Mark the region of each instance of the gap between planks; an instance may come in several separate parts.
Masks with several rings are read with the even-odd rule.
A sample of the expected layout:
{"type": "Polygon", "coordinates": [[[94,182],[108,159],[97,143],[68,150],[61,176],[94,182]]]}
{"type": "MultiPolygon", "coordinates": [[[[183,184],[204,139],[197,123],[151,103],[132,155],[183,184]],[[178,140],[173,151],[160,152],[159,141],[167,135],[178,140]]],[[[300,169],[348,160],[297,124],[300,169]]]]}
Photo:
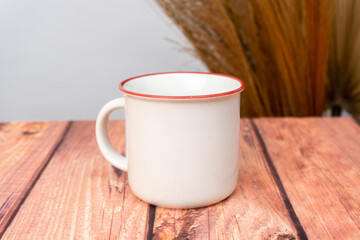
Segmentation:
{"type": "Polygon", "coordinates": [[[291,203],[289,198],[283,185],[280,177],[275,167],[269,154],[265,143],[263,139],[255,122],[251,119],[250,121],[251,125],[253,128],[262,150],[265,157],[266,163],[267,164],[269,168],[274,181],[281,195],[281,197],[292,221],[296,229],[299,239],[308,239],[307,235],[291,203]]]}
{"type": "MultiPolygon", "coordinates": [[[[91,239],[146,239],[148,227],[147,222],[149,211],[149,205],[135,197],[129,189],[126,173],[115,170],[103,157],[97,147],[95,136],[95,121],[82,121],[73,123],[68,133],[29,195],[5,233],[3,239],[22,239],[26,238],[37,239],[91,239]]],[[[115,149],[121,152],[125,152],[124,121],[109,121],[109,136],[115,149]]]]}
{"type": "Polygon", "coordinates": [[[149,240],[153,239],[154,235],[154,231],[153,233],[154,228],[155,216],[156,210],[156,206],[152,205],[149,206],[148,221],[148,225],[147,240],[149,240]]]}
{"type": "Polygon", "coordinates": [[[10,217],[4,228],[0,233],[0,239],[2,238],[7,229],[10,225],[17,214],[19,210],[37,182],[40,177],[46,168],[52,158],[56,152],[58,148],[59,148],[70,129],[73,122],[71,121],[70,120],[67,124],[66,128],[61,137],[59,141],[55,146],[51,152],[47,160],[46,160],[44,165],[40,170],[38,174],[33,181],[18,205],[10,217]]]}
{"type": "Polygon", "coordinates": [[[281,120],[268,118],[254,120],[266,144],[268,151],[281,178],[290,200],[309,238],[324,239],[360,239],[359,205],[360,201],[358,186],[360,179],[360,168],[358,143],[360,142],[360,128],[353,118],[314,118],[286,118],[281,120]]]}

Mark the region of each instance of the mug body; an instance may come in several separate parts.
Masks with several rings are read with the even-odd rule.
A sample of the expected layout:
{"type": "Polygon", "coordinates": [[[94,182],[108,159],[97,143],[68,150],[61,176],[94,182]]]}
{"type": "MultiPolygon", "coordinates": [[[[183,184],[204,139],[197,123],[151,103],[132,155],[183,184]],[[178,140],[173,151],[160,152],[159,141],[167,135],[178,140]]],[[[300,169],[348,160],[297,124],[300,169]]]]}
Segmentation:
{"type": "Polygon", "coordinates": [[[175,76],[162,76],[164,81],[156,80],[157,76],[137,82],[124,82],[122,86],[125,97],[126,142],[128,165],[128,176],[129,184],[134,194],[145,201],[154,205],[173,208],[188,208],[206,206],[220,201],[229,196],[236,187],[238,176],[240,101],[240,94],[239,87],[242,84],[233,79],[221,79],[225,76],[211,75],[212,81],[206,81],[209,76],[199,76],[195,73],[189,73],[185,76],[179,73],[185,80],[178,80],[181,84],[165,82],[175,76]],[[196,80],[203,77],[205,80],[196,80]],[[227,80],[229,86],[225,87],[227,80]]]}

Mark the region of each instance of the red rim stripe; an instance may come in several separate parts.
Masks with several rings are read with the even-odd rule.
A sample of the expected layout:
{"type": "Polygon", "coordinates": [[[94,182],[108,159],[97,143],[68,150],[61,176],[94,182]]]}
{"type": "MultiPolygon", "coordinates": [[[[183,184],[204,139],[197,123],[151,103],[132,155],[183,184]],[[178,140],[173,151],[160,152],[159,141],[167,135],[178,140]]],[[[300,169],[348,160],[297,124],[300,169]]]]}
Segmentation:
{"type": "Polygon", "coordinates": [[[206,98],[210,98],[228,95],[243,91],[245,87],[245,85],[242,80],[239,79],[228,75],[220,74],[216,73],[194,72],[164,72],[162,73],[157,73],[142,75],[130,78],[125,80],[120,83],[119,88],[122,92],[133,95],[143,97],[151,98],[172,99],[193,99],[206,98]],[[204,95],[182,96],[175,96],[155,95],[138,93],[134,92],[124,89],[124,84],[132,80],[144,77],[156,75],[162,75],[165,74],[194,74],[211,75],[220,76],[230,78],[239,82],[240,82],[241,86],[238,88],[234,90],[220,93],[204,95]]]}

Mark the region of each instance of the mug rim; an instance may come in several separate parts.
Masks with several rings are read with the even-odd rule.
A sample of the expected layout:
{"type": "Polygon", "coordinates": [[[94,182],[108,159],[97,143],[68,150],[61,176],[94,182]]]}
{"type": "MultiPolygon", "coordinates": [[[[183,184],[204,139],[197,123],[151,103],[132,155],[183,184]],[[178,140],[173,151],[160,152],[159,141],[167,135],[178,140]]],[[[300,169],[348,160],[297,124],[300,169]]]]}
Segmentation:
{"type": "Polygon", "coordinates": [[[149,98],[166,99],[197,99],[210,98],[224,96],[242,92],[244,90],[245,86],[244,82],[241,80],[235,77],[229,75],[216,73],[200,72],[163,72],[159,73],[154,73],[141,75],[130,78],[127,79],[122,81],[119,85],[119,89],[124,93],[137,96],[149,98]],[[224,77],[232,79],[237,81],[240,82],[240,87],[236,89],[229,91],[219,93],[200,95],[194,95],[178,96],[156,95],[140,93],[135,92],[128,90],[124,88],[124,84],[132,80],[144,77],[158,75],[165,75],[167,74],[192,74],[211,75],[224,77]]]}

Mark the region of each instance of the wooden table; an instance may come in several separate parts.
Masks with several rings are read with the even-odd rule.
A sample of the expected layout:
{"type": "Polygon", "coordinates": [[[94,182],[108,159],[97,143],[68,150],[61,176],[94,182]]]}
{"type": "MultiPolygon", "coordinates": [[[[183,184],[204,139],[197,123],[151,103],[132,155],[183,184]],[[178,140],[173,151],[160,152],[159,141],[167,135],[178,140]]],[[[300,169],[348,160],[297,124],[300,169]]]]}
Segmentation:
{"type": "MultiPolygon", "coordinates": [[[[134,196],[127,183],[127,174],[112,167],[104,160],[97,147],[94,134],[94,122],[20,122],[0,123],[0,234],[5,239],[174,239],[360,239],[360,121],[352,118],[270,118],[268,119],[241,119],[240,165],[239,182],[234,193],[226,200],[218,204],[205,208],[186,210],[173,210],[148,205],[134,196]]],[[[109,129],[112,142],[123,152],[125,143],[123,130],[124,125],[123,121],[111,121],[109,129]]]]}

